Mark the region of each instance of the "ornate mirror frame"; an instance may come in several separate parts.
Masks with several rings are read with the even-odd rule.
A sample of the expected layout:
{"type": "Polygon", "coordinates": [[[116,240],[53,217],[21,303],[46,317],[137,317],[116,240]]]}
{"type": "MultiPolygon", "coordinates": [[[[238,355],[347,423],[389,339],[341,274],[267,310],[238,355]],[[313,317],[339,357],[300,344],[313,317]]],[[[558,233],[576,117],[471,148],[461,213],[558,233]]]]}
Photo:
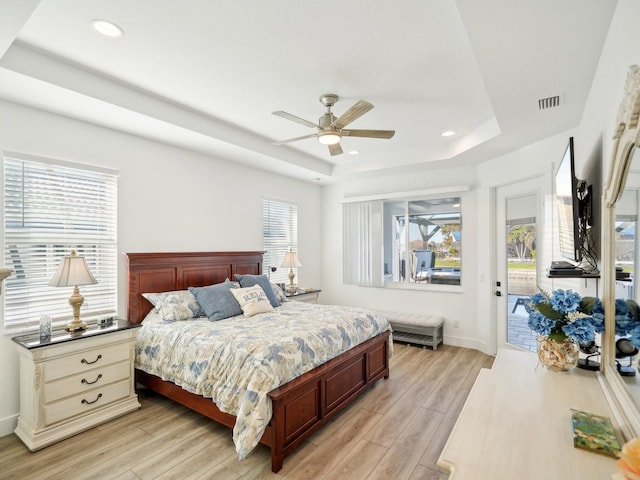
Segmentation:
{"type": "MultiPolygon", "coordinates": [[[[616,121],[616,130],[613,136],[613,149],[607,182],[604,186],[602,201],[602,261],[601,270],[603,281],[603,304],[605,311],[605,331],[602,337],[602,361],[600,382],[617,424],[626,440],[640,435],[640,404],[633,399],[616,369],[615,356],[615,266],[616,258],[614,233],[616,216],[615,207],[623,192],[634,153],[640,142],[640,129],[638,124],[640,113],[640,66],[632,65],[628,70],[623,99],[619,108],[616,121]]],[[[636,271],[635,282],[639,279],[636,271]]]]}

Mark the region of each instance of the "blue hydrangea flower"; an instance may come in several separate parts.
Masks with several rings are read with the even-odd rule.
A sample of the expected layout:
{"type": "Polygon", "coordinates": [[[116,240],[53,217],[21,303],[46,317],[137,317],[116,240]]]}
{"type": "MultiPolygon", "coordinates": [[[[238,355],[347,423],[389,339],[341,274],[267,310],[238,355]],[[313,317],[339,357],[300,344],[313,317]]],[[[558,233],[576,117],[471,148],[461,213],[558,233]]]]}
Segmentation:
{"type": "Polygon", "coordinates": [[[591,322],[593,326],[595,333],[602,333],[604,330],[604,313],[594,313],[591,318],[591,322]]]}
{"type": "Polygon", "coordinates": [[[546,302],[546,298],[542,293],[538,292],[530,296],[531,303],[535,306],[541,303],[546,302]]]}
{"type": "Polygon", "coordinates": [[[629,335],[629,340],[636,348],[640,348],[640,323],[637,323],[635,327],[630,330],[629,335]]]}
{"type": "Polygon", "coordinates": [[[590,320],[590,317],[576,319],[575,321],[562,326],[562,331],[569,337],[580,343],[587,343],[595,340],[595,333],[593,325],[590,320]]]}
{"type": "Polygon", "coordinates": [[[557,289],[553,292],[550,300],[552,308],[557,311],[564,314],[576,311],[580,305],[580,300],[581,298],[579,294],[570,290],[557,289]]]}
{"type": "Polygon", "coordinates": [[[595,313],[602,315],[602,319],[604,319],[604,308],[601,300],[598,297],[598,300],[597,298],[593,307],[592,314],[597,314],[595,313]]]}
{"type": "Polygon", "coordinates": [[[626,302],[626,300],[622,299],[615,299],[615,318],[616,326],[615,330],[617,335],[622,336],[627,336],[634,327],[636,323],[632,315],[626,302]]]}
{"type": "Polygon", "coordinates": [[[544,336],[548,336],[556,325],[556,321],[548,318],[542,315],[537,311],[532,313],[529,317],[528,324],[529,328],[538,334],[544,336]]]}

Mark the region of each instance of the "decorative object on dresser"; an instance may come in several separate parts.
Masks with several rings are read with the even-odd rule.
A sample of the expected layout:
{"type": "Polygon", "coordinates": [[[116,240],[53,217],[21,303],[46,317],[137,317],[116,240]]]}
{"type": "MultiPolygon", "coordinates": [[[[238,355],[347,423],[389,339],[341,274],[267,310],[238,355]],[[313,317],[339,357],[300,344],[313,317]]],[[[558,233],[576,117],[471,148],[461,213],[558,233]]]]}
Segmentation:
{"type": "Polygon", "coordinates": [[[13,272],[13,270],[6,268],[2,267],[4,268],[0,268],[0,295],[2,292],[2,283],[4,279],[11,275],[13,272]]]}
{"type": "Polygon", "coordinates": [[[290,251],[285,254],[281,267],[285,268],[289,268],[289,272],[288,276],[289,280],[289,285],[286,289],[286,294],[292,294],[297,292],[294,286],[294,282],[295,274],[293,268],[301,267],[302,265],[299,260],[296,252],[290,251]]]}
{"type": "Polygon", "coordinates": [[[323,290],[311,288],[307,288],[305,289],[298,289],[298,291],[294,293],[286,293],[285,296],[288,300],[303,302],[316,303],[318,302],[319,294],[323,290]]]}
{"type": "Polygon", "coordinates": [[[620,445],[617,438],[611,420],[607,417],[571,408],[571,423],[573,432],[574,446],[579,448],[610,456],[615,458],[620,451],[620,445]]]}
{"type": "Polygon", "coordinates": [[[601,303],[598,299],[591,297],[581,298],[579,294],[570,290],[557,289],[550,294],[542,290],[530,297],[530,302],[524,306],[529,314],[528,325],[537,335],[538,358],[545,367],[555,372],[566,372],[577,365],[579,353],[579,344],[584,344],[595,340],[596,333],[601,333],[604,329],[604,314],[601,303]]]}
{"type": "Polygon", "coordinates": [[[69,299],[69,303],[73,309],[73,320],[64,328],[68,331],[73,332],[87,329],[87,324],[80,320],[80,308],[84,302],[84,297],[80,295],[78,286],[83,285],[98,284],[97,280],[93,276],[86,263],[85,258],[81,256],[77,256],[74,249],[69,256],[64,256],[56,272],[50,281],[48,286],[61,287],[65,287],[74,286],[73,295],[69,299]]]}
{"type": "Polygon", "coordinates": [[[116,319],[110,326],[102,327],[91,325],[87,330],[68,333],[62,330],[54,330],[49,338],[45,339],[36,334],[14,337],[13,341],[17,344],[20,361],[20,414],[15,432],[31,451],[35,451],[112,419],[140,408],[134,386],[133,363],[135,357],[134,341],[139,325],[116,319]]]}

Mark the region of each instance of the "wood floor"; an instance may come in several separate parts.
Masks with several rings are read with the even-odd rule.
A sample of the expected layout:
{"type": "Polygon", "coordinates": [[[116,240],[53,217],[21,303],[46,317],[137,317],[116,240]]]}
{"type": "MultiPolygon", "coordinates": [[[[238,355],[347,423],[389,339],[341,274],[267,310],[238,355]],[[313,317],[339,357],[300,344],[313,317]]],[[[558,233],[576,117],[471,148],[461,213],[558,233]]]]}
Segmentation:
{"type": "Polygon", "coordinates": [[[293,480],[424,479],[439,480],[448,478],[435,464],[481,367],[490,368],[494,358],[473,350],[441,345],[437,351],[395,344],[390,379],[380,381],[362,397],[312,437],[291,456],[285,459],[283,469],[277,474],[271,473],[269,450],[260,445],[242,462],[237,460],[230,430],[157,395],[144,391],[139,392],[142,409],[34,453],[31,453],[14,434],[0,438],[0,479],[115,479],[204,479],[227,480],[280,479],[293,480]]]}

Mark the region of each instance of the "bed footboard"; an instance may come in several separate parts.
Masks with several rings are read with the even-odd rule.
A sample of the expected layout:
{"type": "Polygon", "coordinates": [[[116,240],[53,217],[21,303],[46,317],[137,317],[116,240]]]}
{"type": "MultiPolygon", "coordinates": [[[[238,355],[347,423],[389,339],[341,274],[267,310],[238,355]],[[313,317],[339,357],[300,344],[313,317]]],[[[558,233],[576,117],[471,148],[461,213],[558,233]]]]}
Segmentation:
{"type": "Polygon", "coordinates": [[[269,393],[273,403],[273,414],[271,424],[272,438],[270,444],[271,449],[272,471],[277,473],[282,467],[283,459],[287,456],[304,440],[310,436],[330,419],[335,414],[348,405],[364,390],[381,378],[389,378],[389,332],[385,332],[356,347],[300,377],[269,393]]]}

